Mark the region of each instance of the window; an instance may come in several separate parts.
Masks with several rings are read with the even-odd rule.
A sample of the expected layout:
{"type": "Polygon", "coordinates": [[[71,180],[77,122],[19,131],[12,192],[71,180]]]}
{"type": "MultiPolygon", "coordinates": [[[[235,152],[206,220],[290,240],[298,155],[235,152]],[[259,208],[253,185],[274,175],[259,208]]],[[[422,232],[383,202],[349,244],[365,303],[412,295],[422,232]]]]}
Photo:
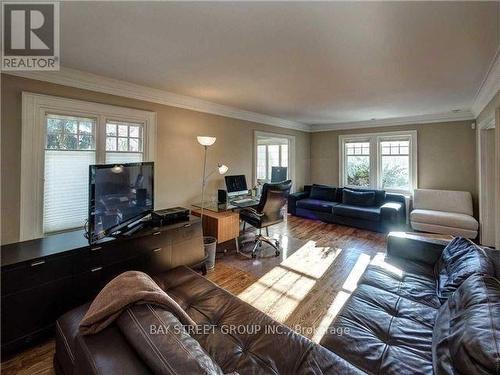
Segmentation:
{"type": "Polygon", "coordinates": [[[116,163],[135,162],[139,162],[143,160],[143,125],[135,123],[128,123],[109,121],[106,124],[106,162],[111,164],[116,163]]]}
{"type": "Polygon", "coordinates": [[[352,186],[370,186],[370,142],[349,142],[345,144],[346,166],[346,171],[347,185],[352,186]]]}
{"type": "MultiPolygon", "coordinates": [[[[256,132],[256,154],[255,169],[256,183],[271,182],[273,175],[273,167],[282,167],[287,169],[281,171],[286,177],[284,178],[291,178],[292,172],[289,167],[291,164],[290,160],[292,156],[290,151],[293,146],[294,139],[290,136],[281,136],[276,134],[268,133],[256,132]]],[[[283,174],[280,176],[275,175],[275,178],[281,178],[283,174]]]]}
{"type": "Polygon", "coordinates": [[[21,211],[20,240],[26,240],[39,237],[52,233],[83,227],[88,215],[88,189],[89,165],[103,163],[114,164],[154,160],[156,116],[151,112],[36,94],[23,93],[23,119],[22,140],[21,211]]]}
{"type": "Polygon", "coordinates": [[[399,190],[410,191],[410,167],[409,162],[410,156],[409,154],[410,140],[403,140],[401,141],[380,141],[381,153],[381,188],[388,190],[399,190]]]}
{"type": "Polygon", "coordinates": [[[95,119],[47,114],[46,119],[46,139],[44,177],[43,212],[43,232],[48,233],[81,226],[87,217],[88,199],[88,166],[95,163],[95,119]]]}
{"type": "Polygon", "coordinates": [[[403,193],[410,193],[417,187],[417,135],[415,130],[407,132],[393,132],[347,136],[340,136],[340,180],[343,186],[368,187],[403,193]]]}

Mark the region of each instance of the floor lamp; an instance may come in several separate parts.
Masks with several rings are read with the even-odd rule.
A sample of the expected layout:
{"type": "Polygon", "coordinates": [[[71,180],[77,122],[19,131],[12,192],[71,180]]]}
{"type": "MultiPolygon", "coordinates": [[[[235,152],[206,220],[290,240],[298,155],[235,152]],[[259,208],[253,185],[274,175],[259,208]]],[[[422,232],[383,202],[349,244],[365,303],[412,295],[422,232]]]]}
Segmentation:
{"type": "MultiPolygon", "coordinates": [[[[207,155],[208,147],[214,144],[216,140],[216,137],[204,136],[198,136],[197,139],[198,143],[204,147],[203,178],[202,179],[202,197],[200,215],[202,227],[203,229],[203,218],[205,202],[204,203],[205,189],[208,178],[217,171],[221,175],[225,174],[228,170],[228,167],[224,165],[219,163],[217,169],[212,171],[207,175],[206,167],[207,161],[207,155]]],[[[204,236],[204,244],[205,252],[208,257],[206,263],[208,269],[214,268],[215,264],[215,259],[217,240],[216,238],[208,236],[204,236]]]]}

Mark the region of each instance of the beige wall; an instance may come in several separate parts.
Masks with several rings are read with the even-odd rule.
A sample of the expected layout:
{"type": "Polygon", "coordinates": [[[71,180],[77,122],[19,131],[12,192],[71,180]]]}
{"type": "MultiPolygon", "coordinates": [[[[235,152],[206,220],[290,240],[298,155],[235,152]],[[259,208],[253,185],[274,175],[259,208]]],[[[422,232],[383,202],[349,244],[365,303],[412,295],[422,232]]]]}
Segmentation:
{"type": "MultiPolygon", "coordinates": [[[[228,165],[230,174],[245,174],[250,184],[252,175],[254,130],[264,131],[292,135],[296,136],[296,186],[300,187],[309,181],[310,137],[308,133],[280,128],[141,101],[42,82],[1,74],[1,92],[2,100],[1,133],[1,243],[15,242],[18,238],[19,232],[21,138],[21,93],[24,91],[71,98],[153,111],[157,112],[157,124],[158,128],[157,143],[156,178],[155,184],[158,194],[158,198],[155,207],[160,208],[176,205],[186,205],[200,198],[200,190],[202,167],[202,148],[196,142],[196,135],[215,135],[218,141],[210,148],[208,165],[215,168],[218,160],[228,165]]],[[[209,181],[208,191],[215,195],[217,187],[224,182],[218,174],[209,181]]]]}
{"type": "Polygon", "coordinates": [[[475,132],[471,127],[472,121],[454,122],[384,127],[332,131],[313,133],[311,137],[311,182],[338,185],[339,181],[339,135],[352,134],[372,133],[388,131],[417,130],[418,156],[418,188],[427,188],[470,191],[472,194],[477,203],[475,139],[475,132]]]}

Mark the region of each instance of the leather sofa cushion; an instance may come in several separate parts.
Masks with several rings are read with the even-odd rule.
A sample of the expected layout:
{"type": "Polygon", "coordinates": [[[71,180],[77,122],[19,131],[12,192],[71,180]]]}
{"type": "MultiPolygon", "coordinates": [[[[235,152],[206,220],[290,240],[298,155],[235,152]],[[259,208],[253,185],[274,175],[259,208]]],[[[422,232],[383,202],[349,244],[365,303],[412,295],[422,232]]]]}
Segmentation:
{"type": "Polygon", "coordinates": [[[399,296],[431,307],[437,309],[442,305],[436,293],[436,281],[434,277],[432,268],[423,264],[401,259],[399,263],[391,258],[390,262],[381,261],[382,256],[377,256],[372,263],[368,266],[360,280],[360,282],[394,294],[399,296]]]}
{"type": "Polygon", "coordinates": [[[494,266],[492,262],[482,249],[469,240],[461,237],[456,237],[445,247],[440,257],[435,266],[435,271],[437,282],[437,294],[442,299],[446,299],[471,275],[475,273],[482,273],[494,275],[494,266]]]}
{"type": "Polygon", "coordinates": [[[344,188],[343,190],[342,201],[343,204],[358,206],[365,206],[369,207],[375,205],[375,191],[356,191],[344,188]]]}
{"type": "Polygon", "coordinates": [[[469,215],[461,213],[448,212],[425,209],[414,209],[410,215],[411,222],[431,224],[456,228],[460,228],[477,231],[479,225],[476,219],[469,215]]]}
{"type": "Polygon", "coordinates": [[[439,310],[435,322],[433,340],[433,352],[434,374],[439,375],[474,374],[498,374],[500,367],[500,282],[492,276],[475,274],[469,277],[448,299],[439,310]]]}
{"type": "Polygon", "coordinates": [[[323,185],[319,185],[313,184],[311,188],[311,191],[309,197],[312,199],[334,202],[335,201],[336,193],[336,188],[334,187],[327,186],[323,185]]]}
{"type": "Polygon", "coordinates": [[[219,366],[214,362],[197,341],[188,334],[179,320],[174,314],[162,308],[148,304],[130,306],[117,318],[117,326],[139,356],[155,374],[170,374],[175,373],[198,374],[203,375],[207,374],[222,375],[223,373],[219,366]]]}
{"type": "Polygon", "coordinates": [[[380,220],[380,213],[381,211],[379,207],[366,207],[351,205],[343,204],[339,204],[333,208],[334,215],[342,216],[371,221],[375,221],[375,222],[380,220]]]}
{"type": "Polygon", "coordinates": [[[179,267],[158,275],[154,279],[189,315],[199,325],[209,324],[216,327],[207,334],[193,332],[192,337],[196,339],[211,357],[222,369],[225,373],[235,371],[241,374],[302,374],[349,373],[358,374],[363,373],[345,360],[334,353],[323,350],[304,336],[299,335],[255,308],[239,299],[186,267],[179,267]],[[228,328],[236,325],[251,327],[267,327],[267,332],[254,333],[236,332],[229,334],[223,332],[222,327],[228,328]],[[281,334],[272,334],[277,330],[281,334]]]}
{"type": "MultiPolygon", "coordinates": [[[[379,206],[386,202],[387,195],[385,190],[368,189],[362,188],[345,188],[345,189],[358,192],[373,192],[375,195],[375,201],[374,205],[379,206]]],[[[341,196],[340,199],[342,198],[341,196]]]]}
{"type": "Polygon", "coordinates": [[[338,205],[338,203],[321,200],[313,199],[312,198],[308,198],[301,200],[297,201],[297,207],[314,211],[330,213],[332,213],[333,206],[334,207],[338,205]]]}
{"type": "Polygon", "coordinates": [[[432,373],[432,330],[437,309],[405,298],[398,295],[361,282],[350,298],[339,313],[319,343],[339,355],[364,371],[371,374],[415,374],[432,373]]]}

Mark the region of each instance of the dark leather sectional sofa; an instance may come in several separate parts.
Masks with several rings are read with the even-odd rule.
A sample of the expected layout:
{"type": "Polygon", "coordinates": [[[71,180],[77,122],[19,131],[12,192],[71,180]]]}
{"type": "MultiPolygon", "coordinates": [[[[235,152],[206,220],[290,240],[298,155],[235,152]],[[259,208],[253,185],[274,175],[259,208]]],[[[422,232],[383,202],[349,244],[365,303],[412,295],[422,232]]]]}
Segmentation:
{"type": "Polygon", "coordinates": [[[403,230],[406,224],[406,208],[405,197],[401,194],[387,193],[383,190],[357,189],[335,187],[315,184],[305,186],[303,192],[290,194],[288,200],[288,212],[296,216],[365,229],[380,232],[388,232],[392,230],[403,230]]]}
{"type": "MultiPolygon", "coordinates": [[[[456,239],[445,248],[446,242],[419,238],[401,234],[389,234],[387,254],[373,261],[358,282],[358,286],[345,303],[318,344],[296,333],[187,268],[181,267],[158,275],[155,280],[191,317],[197,324],[213,326],[214,330],[204,333],[193,332],[192,337],[221,370],[208,373],[273,374],[431,374],[441,375],[470,374],[498,374],[500,345],[500,283],[498,279],[500,263],[498,253],[481,249],[464,239],[456,239]],[[222,328],[232,325],[267,327],[268,331],[224,332],[222,328]]],[[[165,361],[157,360],[148,365],[148,350],[146,345],[139,345],[122,334],[120,320],[96,335],[82,336],[78,333],[78,324],[89,305],[84,305],[62,316],[57,322],[55,365],[57,374],[175,374],[165,366],[180,367],[184,361],[187,370],[195,358],[181,340],[178,347],[160,344],[166,337],[150,339],[151,352],[159,355],[165,361]]]]}

